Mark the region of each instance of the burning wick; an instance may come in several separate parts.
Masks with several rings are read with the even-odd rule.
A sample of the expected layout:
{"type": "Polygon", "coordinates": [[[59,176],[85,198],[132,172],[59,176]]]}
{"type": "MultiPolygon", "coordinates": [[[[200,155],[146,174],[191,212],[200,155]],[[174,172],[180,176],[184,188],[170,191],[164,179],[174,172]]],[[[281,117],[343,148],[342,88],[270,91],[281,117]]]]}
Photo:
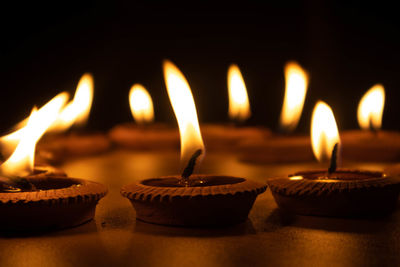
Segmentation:
{"type": "Polygon", "coordinates": [[[199,150],[196,150],[189,160],[187,165],[183,171],[181,175],[182,179],[184,179],[186,182],[192,174],[193,173],[197,158],[201,155],[203,151],[201,149],[197,149],[199,150]]]}
{"type": "Polygon", "coordinates": [[[331,174],[335,172],[337,168],[337,157],[338,143],[336,143],[333,148],[330,162],[330,167],[328,169],[328,174],[331,174]]]}
{"type": "Polygon", "coordinates": [[[7,192],[12,192],[31,191],[35,191],[36,189],[35,185],[30,182],[25,178],[21,177],[12,177],[2,176],[7,179],[8,179],[8,182],[6,182],[3,184],[2,185],[2,191],[7,192]]]}
{"type": "Polygon", "coordinates": [[[372,117],[371,119],[370,117],[369,122],[369,127],[371,134],[372,132],[374,136],[378,135],[379,129],[378,127],[375,127],[372,117]]]}

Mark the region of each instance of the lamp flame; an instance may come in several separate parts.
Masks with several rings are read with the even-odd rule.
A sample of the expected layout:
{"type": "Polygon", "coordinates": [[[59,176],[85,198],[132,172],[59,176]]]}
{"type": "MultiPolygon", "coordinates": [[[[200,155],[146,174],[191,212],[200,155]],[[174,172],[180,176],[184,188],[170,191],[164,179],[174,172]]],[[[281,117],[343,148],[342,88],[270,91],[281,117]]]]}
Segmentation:
{"type": "MultiPolygon", "coordinates": [[[[57,118],[57,117],[68,98],[68,93],[62,93],[57,96],[39,110],[34,109],[29,118],[25,127],[20,129],[18,134],[19,136],[19,142],[13,153],[11,155],[0,167],[0,173],[7,177],[22,177],[28,175],[33,172],[34,162],[34,158],[36,143],[57,118]]],[[[3,145],[8,143],[3,141],[3,145]]]]}
{"type": "MultiPolygon", "coordinates": [[[[15,149],[16,148],[26,129],[27,128],[25,128],[30,118],[30,116],[29,116],[14,127],[16,130],[13,132],[4,136],[0,137],[0,142],[1,152],[4,157],[9,157],[15,149]]],[[[46,112],[46,110],[49,110],[49,106],[53,103],[58,101],[58,99],[65,99],[66,102],[69,98],[69,94],[66,92],[62,92],[56,96],[44,105],[38,110],[37,111],[40,115],[42,112],[46,112]]]]}
{"type": "Polygon", "coordinates": [[[236,64],[231,64],[228,70],[228,84],[229,106],[229,115],[232,120],[238,121],[242,122],[248,119],[251,115],[250,106],[247,92],[245,83],[239,68],[236,64]]]}
{"type": "Polygon", "coordinates": [[[361,99],[358,108],[357,116],[358,118],[358,122],[361,129],[366,130],[370,129],[373,130],[378,130],[381,128],[383,111],[384,107],[385,97],[385,92],[384,87],[380,84],[376,84],[371,88],[367,91],[361,99]]]}
{"type": "Polygon", "coordinates": [[[65,106],[59,116],[55,122],[49,130],[55,132],[65,131],[73,125],[81,125],[85,124],[89,116],[91,107],[92,106],[94,86],[93,78],[91,74],[85,73],[81,78],[78,84],[73,100],[69,102],[67,106],[65,106]]]}
{"type": "Polygon", "coordinates": [[[130,108],[133,116],[137,124],[142,124],[149,123],[153,122],[154,118],[154,114],[153,103],[150,95],[146,89],[142,85],[138,84],[134,84],[131,88],[129,95],[130,108]]]}
{"type": "Polygon", "coordinates": [[[178,123],[180,135],[181,147],[181,161],[186,167],[186,164],[195,152],[200,149],[204,152],[204,146],[201,134],[195,105],[192,93],[189,85],[186,79],[182,73],[171,61],[165,60],[163,64],[164,77],[169,97],[178,123]]]}
{"type": "Polygon", "coordinates": [[[339,133],[338,130],[332,109],[323,101],[318,101],[313,111],[312,117],[311,130],[311,134],[312,148],[315,156],[319,162],[330,160],[331,155],[334,147],[336,143],[340,143],[339,133]]]}
{"type": "Polygon", "coordinates": [[[297,63],[292,60],[285,65],[284,72],[286,86],[284,100],[281,113],[280,119],[280,123],[281,127],[284,131],[289,132],[293,131],[297,126],[302,113],[304,103],[308,85],[308,75],[304,69],[297,63]]]}

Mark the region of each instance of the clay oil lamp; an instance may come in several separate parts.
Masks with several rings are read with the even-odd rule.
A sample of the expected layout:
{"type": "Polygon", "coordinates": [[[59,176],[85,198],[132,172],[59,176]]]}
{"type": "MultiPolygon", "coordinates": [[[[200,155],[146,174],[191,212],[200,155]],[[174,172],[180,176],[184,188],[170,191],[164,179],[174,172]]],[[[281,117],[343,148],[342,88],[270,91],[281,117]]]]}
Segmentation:
{"type": "Polygon", "coordinates": [[[343,148],[343,160],[364,161],[373,161],[377,162],[384,161],[396,161],[400,160],[400,133],[393,131],[385,131],[381,130],[383,110],[384,110],[385,96],[384,88],[381,84],[377,84],[367,91],[360,101],[357,113],[358,122],[361,130],[352,130],[343,132],[342,136],[343,148]]]}
{"type": "Polygon", "coordinates": [[[264,127],[256,126],[250,126],[247,121],[251,116],[251,111],[246,86],[243,77],[239,68],[236,64],[231,64],[228,70],[227,79],[229,106],[228,113],[231,123],[226,125],[222,124],[202,124],[202,132],[206,147],[211,151],[237,150],[238,143],[248,140],[263,139],[270,135],[270,130],[264,127]]]}
{"type": "Polygon", "coordinates": [[[110,139],[116,144],[122,147],[141,150],[168,149],[179,149],[179,133],[176,127],[172,128],[165,124],[159,123],[154,123],[154,114],[153,103],[150,95],[142,85],[138,84],[134,84],[131,88],[129,95],[129,102],[132,115],[136,123],[131,122],[118,125],[111,129],[109,133],[110,139]]]}
{"type": "Polygon", "coordinates": [[[178,122],[181,144],[181,161],[185,167],[181,175],[145,179],[139,182],[125,186],[121,189],[121,194],[129,199],[136,211],[136,218],[146,222],[165,225],[184,226],[215,226],[228,225],[242,222],[246,220],[249,212],[258,194],[266,191],[266,185],[255,182],[242,178],[219,175],[192,175],[195,166],[204,155],[204,147],[193,97],[187,80],[177,67],[171,61],[165,61],[163,65],[165,82],[171,103],[178,122]]]}
{"type": "MultiPolygon", "coordinates": [[[[100,184],[81,179],[69,178],[64,172],[46,167],[38,167],[34,165],[34,158],[36,143],[44,133],[47,128],[56,120],[59,112],[67,99],[65,95],[61,95],[49,103],[42,109],[33,111],[26,124],[21,130],[18,144],[13,152],[0,166],[0,211],[2,218],[0,225],[2,230],[30,231],[35,230],[45,230],[75,226],[93,219],[96,203],[106,194],[107,188],[100,184]]],[[[8,145],[4,141],[3,146],[8,145]]]]}
{"type": "Polygon", "coordinates": [[[57,163],[69,157],[91,155],[101,153],[106,151],[110,148],[111,144],[106,135],[98,132],[89,132],[82,129],[88,119],[93,99],[94,84],[92,75],[88,74],[84,74],[79,81],[74,97],[63,109],[56,120],[50,128],[45,136],[38,144],[38,150],[39,156],[46,159],[51,163],[57,163]]]}
{"type": "Polygon", "coordinates": [[[301,171],[285,177],[269,179],[268,184],[276,202],[281,209],[288,212],[303,215],[329,216],[336,217],[366,217],[386,215],[393,211],[396,207],[400,190],[400,176],[389,176],[381,172],[350,169],[337,169],[337,155],[340,145],[339,135],[333,113],[328,105],[319,101],[313,111],[311,135],[313,150],[317,159],[321,161],[330,157],[330,165],[329,169],[301,171]]]}
{"type": "Polygon", "coordinates": [[[313,155],[311,149],[310,140],[308,136],[295,135],[291,134],[296,128],[301,116],[306,95],[308,84],[308,73],[297,63],[292,61],[285,64],[284,72],[286,84],[284,100],[280,117],[280,132],[272,134],[266,138],[260,139],[250,139],[241,143],[240,148],[242,153],[241,158],[243,161],[255,163],[278,163],[291,162],[308,161],[313,159],[313,155]]]}

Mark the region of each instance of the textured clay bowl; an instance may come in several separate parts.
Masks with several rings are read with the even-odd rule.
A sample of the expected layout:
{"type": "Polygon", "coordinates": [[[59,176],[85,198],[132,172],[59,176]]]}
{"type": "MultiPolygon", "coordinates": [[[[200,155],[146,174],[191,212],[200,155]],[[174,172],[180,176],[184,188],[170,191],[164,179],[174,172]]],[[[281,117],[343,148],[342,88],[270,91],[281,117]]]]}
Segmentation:
{"type": "Polygon", "coordinates": [[[225,176],[201,175],[193,175],[190,179],[202,181],[193,186],[187,187],[179,185],[179,176],[174,176],[164,177],[144,180],[138,183],[125,186],[121,189],[121,194],[129,199],[136,211],[136,218],[143,221],[156,224],[179,226],[213,226],[230,225],[243,222],[247,219],[250,210],[258,195],[266,191],[267,185],[241,178],[225,176]]]}
{"type": "Polygon", "coordinates": [[[36,191],[8,192],[0,191],[0,212],[1,216],[0,225],[0,229],[5,230],[24,230],[22,231],[57,229],[76,226],[91,220],[94,216],[96,205],[100,199],[106,195],[108,189],[103,185],[95,182],[63,176],[45,175],[41,174],[25,178],[36,187],[36,191]]]}
{"type": "Polygon", "coordinates": [[[326,177],[326,170],[311,171],[299,172],[291,176],[269,179],[268,184],[276,202],[281,209],[288,212],[303,215],[309,215],[335,217],[373,217],[386,215],[392,212],[396,208],[400,189],[400,178],[397,176],[387,176],[381,172],[376,172],[353,170],[339,170],[330,176],[326,177]]]}
{"type": "Polygon", "coordinates": [[[172,128],[167,125],[163,124],[156,124],[148,125],[141,127],[133,123],[124,123],[116,126],[111,129],[108,135],[111,141],[115,144],[121,147],[130,149],[145,150],[152,150],[179,149],[179,132],[177,128],[172,128]]]}
{"type": "Polygon", "coordinates": [[[97,155],[108,151],[111,147],[111,142],[105,134],[94,132],[96,133],[76,133],[52,135],[46,136],[38,143],[37,148],[36,155],[38,162],[54,164],[59,164],[71,157],[97,155]]]}

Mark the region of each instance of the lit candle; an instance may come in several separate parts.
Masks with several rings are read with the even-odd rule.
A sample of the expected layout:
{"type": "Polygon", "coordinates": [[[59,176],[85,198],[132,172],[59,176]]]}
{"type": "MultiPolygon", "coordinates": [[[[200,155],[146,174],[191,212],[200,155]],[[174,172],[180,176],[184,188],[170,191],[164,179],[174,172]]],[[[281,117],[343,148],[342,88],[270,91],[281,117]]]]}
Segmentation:
{"type": "Polygon", "coordinates": [[[381,130],[383,110],[384,110],[385,98],[385,94],[384,87],[380,84],[378,84],[369,89],[361,99],[358,107],[357,116],[359,125],[362,130],[356,130],[344,131],[342,135],[343,145],[343,160],[369,161],[396,161],[400,159],[400,133],[393,131],[385,131],[381,130]]]}
{"type": "Polygon", "coordinates": [[[299,122],[302,112],[308,86],[308,74],[298,63],[291,61],[285,65],[284,74],[286,83],[284,100],[280,117],[280,134],[272,134],[266,138],[258,139],[251,139],[241,143],[240,146],[242,153],[241,158],[243,161],[255,163],[273,163],[292,162],[307,161],[312,160],[313,155],[310,146],[310,139],[306,136],[292,134],[299,122]]]}
{"type": "Polygon", "coordinates": [[[81,224],[93,218],[95,206],[100,198],[104,196],[107,190],[103,185],[80,179],[68,178],[65,173],[50,167],[38,167],[35,163],[35,149],[38,141],[49,127],[55,122],[62,108],[67,100],[68,95],[64,93],[54,98],[40,110],[34,109],[22,128],[2,140],[2,147],[8,147],[5,151],[14,150],[0,166],[0,212],[2,216],[0,223],[1,229],[26,230],[63,228],[81,224]],[[17,146],[11,137],[18,138],[17,146]]]}
{"type": "Polygon", "coordinates": [[[194,168],[204,156],[205,150],[197,116],[197,112],[188,82],[179,69],[171,61],[165,61],[163,65],[165,82],[167,87],[169,97],[178,123],[181,143],[181,162],[185,167],[180,175],[148,179],[123,187],[121,193],[131,201],[136,211],[137,219],[147,222],[168,225],[189,226],[227,225],[242,222],[247,219],[248,214],[258,194],[265,192],[266,186],[243,178],[215,175],[193,175],[194,168]]]}
{"type": "Polygon", "coordinates": [[[139,84],[133,84],[129,93],[129,103],[132,115],[135,123],[131,122],[117,125],[110,130],[109,135],[110,139],[116,144],[122,147],[142,150],[178,149],[179,145],[179,134],[176,127],[171,127],[162,123],[154,123],[154,113],[153,102],[150,95],[143,85],[139,84]]]}
{"type": "Polygon", "coordinates": [[[325,102],[319,101],[313,111],[311,131],[312,147],[316,157],[319,161],[330,160],[330,167],[324,170],[315,170],[301,171],[287,177],[269,179],[268,183],[278,206],[285,211],[303,215],[331,216],[344,217],[371,216],[383,215],[392,212],[396,206],[400,189],[400,178],[388,176],[381,172],[343,169],[337,169],[337,159],[341,144],[338,131],[332,110],[325,102]]]}

